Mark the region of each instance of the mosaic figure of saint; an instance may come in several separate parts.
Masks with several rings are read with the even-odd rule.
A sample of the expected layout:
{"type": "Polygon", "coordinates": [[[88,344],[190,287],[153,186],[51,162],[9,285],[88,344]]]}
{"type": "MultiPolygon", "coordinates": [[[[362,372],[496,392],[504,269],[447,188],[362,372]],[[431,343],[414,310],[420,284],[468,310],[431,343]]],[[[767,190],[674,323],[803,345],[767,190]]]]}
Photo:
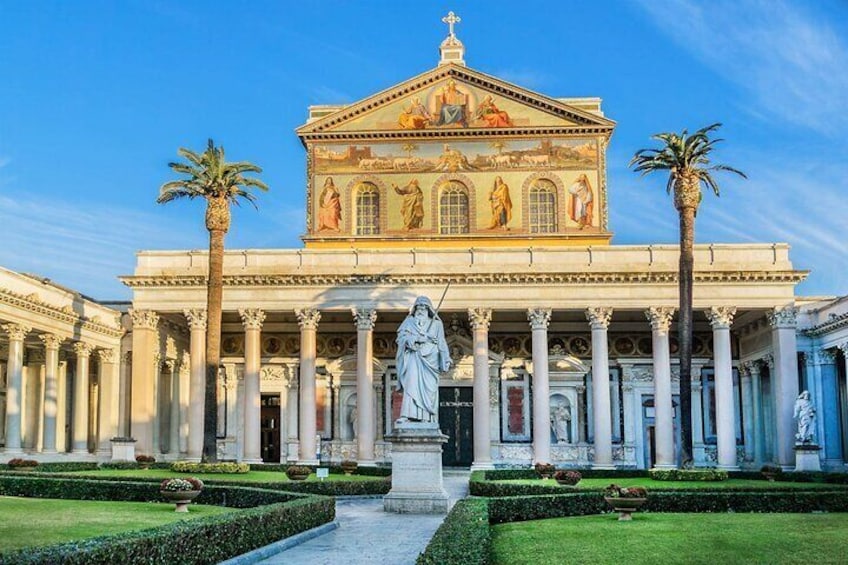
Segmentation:
{"type": "Polygon", "coordinates": [[[569,209],[569,215],[573,221],[577,222],[579,228],[590,227],[592,224],[593,204],[594,206],[592,191],[587,174],[581,174],[569,188],[568,191],[570,196],[569,209]]]}
{"type": "Polygon", "coordinates": [[[404,108],[398,119],[398,123],[402,129],[424,129],[432,120],[432,116],[423,105],[418,97],[413,97],[411,104],[408,108],[404,108]]]}
{"type": "Polygon", "coordinates": [[[341,218],[341,210],[340,195],[333,182],[332,177],[328,177],[324,183],[324,187],[319,198],[318,223],[318,231],[338,231],[341,218]]]}
{"type": "Polygon", "coordinates": [[[490,223],[487,229],[494,229],[499,228],[504,229],[508,229],[507,225],[512,217],[512,202],[510,196],[508,186],[499,175],[495,180],[492,190],[489,197],[492,214],[490,223]]]}
{"type": "Polygon", "coordinates": [[[458,124],[463,127],[467,127],[467,111],[466,106],[467,102],[466,95],[460,92],[456,87],[455,81],[451,80],[448,83],[437,96],[438,115],[436,125],[443,125],[458,124]]]}
{"type": "Polygon", "coordinates": [[[496,105],[491,95],[486,95],[478,107],[475,113],[475,118],[485,121],[487,127],[508,127],[512,125],[510,118],[507,112],[500,110],[496,105]]]}
{"type": "Polygon", "coordinates": [[[422,227],[424,215],[423,200],[423,192],[420,187],[417,179],[413,179],[404,187],[400,187],[394,184],[392,186],[395,192],[403,197],[401,210],[401,214],[403,221],[404,230],[408,231],[414,229],[418,229],[422,227]]]}

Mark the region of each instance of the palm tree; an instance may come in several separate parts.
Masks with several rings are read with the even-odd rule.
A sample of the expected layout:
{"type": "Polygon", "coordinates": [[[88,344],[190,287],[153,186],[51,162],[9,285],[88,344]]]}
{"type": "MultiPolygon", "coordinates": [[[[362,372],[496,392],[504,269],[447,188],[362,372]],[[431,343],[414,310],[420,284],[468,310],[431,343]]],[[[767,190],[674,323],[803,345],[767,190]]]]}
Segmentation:
{"type": "Polygon", "coordinates": [[[407,153],[407,158],[411,158],[413,152],[418,150],[419,146],[415,144],[411,143],[407,143],[402,146],[402,150],[407,153]]]}
{"type": "Polygon", "coordinates": [[[206,373],[204,409],[203,462],[217,462],[217,385],[220,354],[222,305],[224,236],[230,228],[231,217],[230,204],[240,205],[240,198],[245,199],[256,207],[254,194],[249,191],[252,187],[266,192],[269,188],[259,179],[244,176],[245,173],[262,173],[262,168],[249,162],[226,162],[223,146],[215,147],[213,140],[209,138],[206,150],[200,154],[185,148],[179,148],[178,154],[186,159],[185,163],[168,163],[171,170],[186,177],[167,182],[161,186],[157,202],[161,204],[180,198],[202,198],[206,200],[205,222],[209,235],[209,256],[207,286],[206,373]]]}
{"type": "Polygon", "coordinates": [[[693,323],[692,301],[694,256],[693,251],[695,217],[702,198],[701,186],[708,187],[719,197],[720,189],[712,173],[719,171],[728,171],[747,178],[743,172],[729,166],[711,163],[710,154],[721,139],[710,139],[709,134],[717,130],[722,124],[716,122],[689,135],[686,129],[679,133],[661,133],[651,136],[662,143],[658,149],[642,149],[636,152],[629,165],[644,176],[653,172],[668,171],[667,192],[673,192],[675,207],[679,214],[680,257],[679,262],[679,322],[678,326],[680,378],[681,433],[682,437],[681,457],[684,468],[692,465],[691,368],[693,323]]]}
{"type": "Polygon", "coordinates": [[[499,156],[503,151],[507,146],[507,143],[501,140],[496,140],[489,143],[489,147],[496,150],[499,156]]]}

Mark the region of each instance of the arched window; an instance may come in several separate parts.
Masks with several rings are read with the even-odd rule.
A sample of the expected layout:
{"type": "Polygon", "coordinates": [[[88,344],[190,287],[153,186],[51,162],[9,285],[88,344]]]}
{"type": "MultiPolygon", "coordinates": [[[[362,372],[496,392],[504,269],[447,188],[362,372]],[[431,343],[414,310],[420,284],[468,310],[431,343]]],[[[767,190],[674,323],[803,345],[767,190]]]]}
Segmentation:
{"type": "Polygon", "coordinates": [[[373,235],[379,233],[379,221],[380,215],[379,204],[379,189],[372,183],[363,182],[356,186],[355,215],[356,222],[355,229],[355,235],[373,235]]]}
{"type": "Polygon", "coordinates": [[[439,222],[439,234],[464,234],[469,232],[469,208],[468,191],[464,184],[454,180],[450,180],[442,185],[439,200],[439,207],[440,211],[439,222]]]}
{"type": "Polygon", "coordinates": [[[557,214],[556,187],[552,181],[545,179],[537,179],[531,186],[529,190],[529,231],[532,233],[553,233],[557,231],[557,214]]]}

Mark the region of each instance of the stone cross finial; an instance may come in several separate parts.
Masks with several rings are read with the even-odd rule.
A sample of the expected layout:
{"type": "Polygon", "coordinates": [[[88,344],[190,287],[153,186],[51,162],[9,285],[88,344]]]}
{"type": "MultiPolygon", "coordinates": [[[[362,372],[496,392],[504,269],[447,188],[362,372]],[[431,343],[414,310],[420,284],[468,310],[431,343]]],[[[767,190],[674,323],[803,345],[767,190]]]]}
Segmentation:
{"type": "Polygon", "coordinates": [[[453,11],[449,11],[448,15],[442,18],[442,22],[447,24],[449,27],[449,37],[455,38],[454,25],[461,22],[461,18],[454,13],[453,11]]]}

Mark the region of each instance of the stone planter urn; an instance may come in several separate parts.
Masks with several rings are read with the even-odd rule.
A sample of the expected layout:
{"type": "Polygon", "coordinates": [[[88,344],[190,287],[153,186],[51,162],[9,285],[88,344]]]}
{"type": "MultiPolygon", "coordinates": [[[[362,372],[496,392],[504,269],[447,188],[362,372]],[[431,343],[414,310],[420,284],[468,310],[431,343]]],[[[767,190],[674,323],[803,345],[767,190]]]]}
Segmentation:
{"type": "Polygon", "coordinates": [[[350,476],[357,470],[358,466],[357,462],[353,461],[346,460],[341,462],[340,466],[346,476],[350,476]]]}
{"type": "Polygon", "coordinates": [[[307,467],[295,466],[291,466],[285,472],[288,478],[293,481],[302,481],[307,479],[312,470],[307,467]]]}
{"type": "Polygon", "coordinates": [[[160,493],[164,499],[175,503],[176,507],[174,512],[188,512],[188,504],[198,496],[201,492],[200,490],[184,491],[168,491],[160,490],[160,493]]]}
{"type": "Polygon", "coordinates": [[[614,511],[619,512],[619,521],[627,521],[632,520],[632,512],[636,512],[647,500],[647,498],[610,497],[605,497],[605,501],[612,507],[614,511]]]}

